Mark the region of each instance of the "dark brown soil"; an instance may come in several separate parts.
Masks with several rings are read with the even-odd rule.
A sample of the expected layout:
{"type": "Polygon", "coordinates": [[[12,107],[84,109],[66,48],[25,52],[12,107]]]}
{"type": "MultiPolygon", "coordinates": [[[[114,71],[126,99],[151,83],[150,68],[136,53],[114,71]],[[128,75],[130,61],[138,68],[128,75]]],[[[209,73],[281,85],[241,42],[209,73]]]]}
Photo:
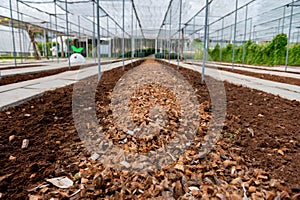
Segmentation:
{"type": "Polygon", "coordinates": [[[263,74],[252,72],[241,70],[233,69],[235,70],[230,69],[220,68],[217,69],[221,70],[236,73],[241,74],[258,78],[278,82],[289,84],[296,85],[300,86],[300,79],[287,77],[280,76],[268,74],[263,74]]]}
{"type": "MultiPolygon", "coordinates": [[[[268,74],[264,74],[252,72],[242,70],[234,69],[235,70],[229,69],[218,67],[218,70],[228,71],[229,72],[241,74],[258,78],[273,81],[283,83],[296,85],[300,86],[300,79],[287,77],[274,75],[268,74]]],[[[299,74],[296,72],[288,72],[290,73],[299,74]]],[[[200,64],[196,64],[194,65],[201,66],[200,64]]],[[[211,66],[206,66],[209,67],[211,66]]],[[[211,68],[213,68],[212,66],[211,68]]],[[[245,68],[247,68],[246,66],[245,68]]],[[[250,68],[249,66],[248,68],[250,68]]],[[[258,67],[257,69],[259,69],[258,67]]],[[[268,71],[267,69],[266,71],[268,71]]],[[[282,72],[281,70],[280,72],[282,72]]]]}
{"type": "MultiPolygon", "coordinates": [[[[28,189],[36,186],[48,178],[65,175],[72,176],[79,171],[78,161],[90,157],[90,153],[83,147],[74,125],[72,113],[72,97],[73,85],[47,92],[42,96],[5,111],[0,111],[0,191],[5,199],[28,199],[28,189]],[[29,146],[25,149],[21,149],[22,139],[29,139],[29,146]],[[10,143],[9,136],[16,135],[10,143]],[[11,155],[17,159],[9,159],[11,155]]],[[[225,82],[227,97],[227,115],[222,138],[216,150],[220,149],[229,156],[235,151],[244,161],[243,165],[250,171],[257,168],[268,172],[271,178],[282,180],[281,184],[288,189],[290,195],[300,192],[300,131],[299,127],[300,111],[300,106],[299,102],[286,100],[273,95],[239,86],[233,85],[225,82]],[[251,128],[254,132],[253,137],[246,128],[251,128]],[[282,151],[284,155],[279,154],[278,150],[282,151]]],[[[110,100],[107,94],[111,92],[120,77],[132,67],[127,66],[124,72],[119,68],[105,72],[99,85],[96,100],[102,106],[109,104],[110,100]]],[[[209,95],[206,86],[200,84],[201,77],[199,73],[180,67],[180,73],[184,75],[197,91],[200,102],[209,101],[209,95]]],[[[107,195],[116,198],[121,197],[115,193],[125,186],[120,183],[119,188],[112,188],[111,184],[116,184],[111,179],[112,183],[107,183],[106,187],[110,192],[102,194],[101,198],[107,195]]],[[[97,114],[98,120],[110,114],[109,110],[98,110],[97,114]]],[[[118,180],[123,176],[121,172],[114,172],[113,176],[118,180]]],[[[152,176],[159,177],[164,176],[164,172],[160,171],[152,176]]],[[[136,198],[131,194],[124,194],[127,199],[136,198]]],[[[201,162],[206,163],[211,159],[209,155],[201,162]]],[[[82,84],[87,84],[92,79],[98,78],[93,77],[82,84]]],[[[206,171],[203,163],[202,171],[206,171]]],[[[166,172],[165,176],[171,175],[166,172]]],[[[205,184],[200,181],[199,185],[205,184]]]]}
{"type": "Polygon", "coordinates": [[[0,67],[1,70],[14,69],[26,68],[39,67],[44,66],[46,65],[36,64],[31,64],[25,65],[19,64],[21,65],[17,65],[17,67],[13,66],[9,66],[1,68],[0,67]]]}
{"type": "MultiPolygon", "coordinates": [[[[300,72],[296,72],[288,71],[289,70],[285,71],[277,69],[272,69],[272,66],[265,65],[261,65],[261,66],[268,67],[271,69],[262,68],[251,66],[251,67],[239,64],[240,63],[236,63],[235,66],[240,67],[252,69],[256,69],[268,71],[282,72],[296,74],[300,74],[300,72]]],[[[224,62],[226,63],[222,62],[224,63],[220,63],[218,64],[223,65],[232,66],[232,63],[228,63],[224,62]]]]}
{"type": "MultiPolygon", "coordinates": [[[[76,70],[81,69],[87,67],[95,66],[95,63],[91,63],[93,64],[88,64],[77,66],[73,66],[70,68],[66,67],[58,69],[56,69],[45,71],[37,72],[22,74],[17,74],[15,75],[2,77],[0,80],[0,86],[9,84],[16,83],[29,80],[40,78],[57,74],[68,71],[76,70]]],[[[118,61],[112,61],[108,63],[120,62],[118,61]]],[[[104,62],[101,64],[106,64],[109,62],[104,62]]],[[[2,68],[1,70],[3,70],[2,68]]]]}

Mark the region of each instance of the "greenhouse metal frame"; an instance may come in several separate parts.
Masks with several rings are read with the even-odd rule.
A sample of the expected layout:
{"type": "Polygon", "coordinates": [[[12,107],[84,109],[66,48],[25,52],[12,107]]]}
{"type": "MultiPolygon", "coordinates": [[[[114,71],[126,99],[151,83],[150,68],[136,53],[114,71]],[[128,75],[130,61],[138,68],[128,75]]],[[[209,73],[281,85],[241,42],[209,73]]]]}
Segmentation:
{"type": "MultiPolygon", "coordinates": [[[[147,2],[140,0],[93,0],[35,0],[31,1],[23,0],[10,0],[0,5],[1,17],[1,25],[11,28],[12,43],[9,48],[14,58],[15,67],[17,64],[16,58],[18,51],[20,55],[27,53],[24,44],[24,29],[29,25],[42,32],[45,45],[47,35],[51,34],[51,38],[56,38],[56,44],[59,36],[72,37],[77,37],[79,46],[81,38],[85,38],[87,47],[89,44],[88,40],[92,39],[92,53],[91,57],[95,58],[97,53],[100,79],[101,37],[112,38],[112,55],[116,55],[116,46],[120,46],[124,68],[124,59],[125,49],[131,49],[131,55],[133,59],[135,49],[142,49],[144,45],[155,48],[156,53],[159,48],[177,52],[178,67],[182,54],[182,44],[185,39],[198,39],[204,43],[204,50],[203,67],[207,60],[207,49],[220,42],[221,50],[225,43],[231,43],[235,46],[243,44],[250,40],[256,43],[264,41],[270,41],[277,33],[286,33],[288,37],[288,46],[286,53],[285,70],[288,66],[289,48],[291,43],[299,42],[299,32],[300,12],[296,10],[300,5],[300,1],[296,0],[277,1],[272,3],[266,0],[234,0],[221,3],[213,0],[200,1],[176,0],[164,1],[160,6],[156,6],[154,0],[147,2]],[[150,10],[149,5],[153,5],[150,10]],[[223,13],[219,11],[223,8],[223,13]],[[257,12],[248,12],[253,10],[257,12]]],[[[232,68],[234,70],[235,48],[232,50],[232,68]]],[[[245,49],[243,49],[243,64],[245,57],[245,49]]],[[[222,51],[220,51],[220,61],[222,61],[222,51]]],[[[56,58],[59,63],[59,57],[57,52],[56,58]]],[[[67,56],[71,50],[67,48],[67,56]]],[[[85,53],[89,56],[88,48],[85,53]]],[[[56,52],[60,51],[56,45],[56,52]]],[[[202,78],[204,81],[204,70],[202,78]]]]}

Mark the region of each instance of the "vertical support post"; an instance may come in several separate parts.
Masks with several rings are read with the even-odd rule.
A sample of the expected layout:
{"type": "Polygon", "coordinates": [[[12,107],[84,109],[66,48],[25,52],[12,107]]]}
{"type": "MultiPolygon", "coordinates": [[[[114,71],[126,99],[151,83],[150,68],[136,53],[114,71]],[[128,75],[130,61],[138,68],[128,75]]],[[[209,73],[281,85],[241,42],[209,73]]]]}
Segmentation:
{"type": "Polygon", "coordinates": [[[92,45],[92,57],[95,58],[96,58],[95,53],[95,5],[93,1],[93,30],[92,45]]]}
{"type": "Polygon", "coordinates": [[[99,4],[99,0],[97,0],[97,46],[98,52],[97,54],[98,58],[98,81],[102,80],[101,79],[101,49],[100,46],[101,48],[100,44],[101,46],[100,41],[100,15],[99,4]]]}
{"type": "Polygon", "coordinates": [[[164,59],[166,59],[166,55],[167,45],[167,28],[166,27],[167,27],[165,23],[165,33],[164,36],[165,34],[164,41],[164,46],[165,50],[164,51],[164,59]]]}
{"type": "Polygon", "coordinates": [[[299,42],[299,36],[300,32],[298,28],[297,37],[297,45],[299,42]]]}
{"type": "Polygon", "coordinates": [[[250,18],[250,27],[249,36],[249,40],[252,40],[252,18],[250,18]]]}
{"type": "Polygon", "coordinates": [[[208,0],[206,0],[205,14],[205,18],[204,35],[204,48],[203,61],[202,66],[201,83],[204,84],[205,82],[205,68],[207,57],[208,40],[207,36],[208,36],[208,8],[209,4],[208,0]]]}
{"type": "Polygon", "coordinates": [[[282,21],[283,19],[282,24],[282,33],[284,33],[285,23],[285,16],[286,10],[286,6],[284,6],[283,15],[282,21]]]}
{"type": "Polygon", "coordinates": [[[171,55],[170,57],[172,49],[171,48],[171,34],[172,20],[172,6],[170,6],[170,17],[169,21],[170,19],[169,26],[170,26],[169,31],[169,62],[170,64],[170,59],[171,55]]]}
{"type": "Polygon", "coordinates": [[[280,34],[280,29],[281,19],[279,19],[278,22],[278,29],[277,34],[280,34]]]}
{"type": "Polygon", "coordinates": [[[81,36],[80,25],[80,16],[78,16],[78,47],[81,47],[80,40],[81,36]]]}
{"type": "Polygon", "coordinates": [[[285,71],[287,71],[289,59],[289,52],[291,40],[291,32],[293,17],[294,4],[294,0],[292,0],[291,11],[290,20],[289,27],[288,40],[288,44],[286,52],[286,60],[285,67],[285,71]]]}
{"type": "MultiPolygon", "coordinates": [[[[135,22],[135,27],[136,29],[135,34],[137,38],[136,37],[136,42],[135,46],[136,48],[134,49],[138,49],[138,27],[137,18],[135,22]]],[[[137,57],[139,57],[138,54],[138,50],[136,51],[137,53],[137,57]]]]}
{"type": "Polygon", "coordinates": [[[56,4],[56,0],[54,0],[54,4],[55,18],[55,27],[56,35],[55,33],[56,37],[56,53],[57,63],[59,63],[59,57],[58,55],[59,49],[62,47],[58,48],[59,43],[58,45],[58,35],[57,20],[57,13],[56,4]]]}
{"type": "Polygon", "coordinates": [[[69,41],[69,28],[68,23],[69,25],[68,18],[68,13],[67,0],[65,0],[66,17],[66,23],[67,37],[67,45],[66,43],[67,47],[67,56],[69,68],[70,68],[71,64],[70,66],[69,50],[69,44],[70,46],[69,41]]]}
{"type": "Polygon", "coordinates": [[[109,45],[107,46],[109,46],[108,51],[108,57],[111,58],[111,51],[112,53],[111,46],[111,40],[109,32],[109,17],[107,14],[107,37],[109,45]]]}
{"type": "Polygon", "coordinates": [[[236,37],[237,25],[237,18],[238,4],[238,0],[236,0],[235,14],[235,18],[234,31],[234,35],[233,46],[232,61],[232,70],[234,70],[235,54],[236,37]]]}
{"type": "MultiPolygon", "coordinates": [[[[25,52],[25,51],[27,48],[27,44],[25,42],[25,35],[23,30],[22,34],[23,44],[24,54],[25,52]]],[[[22,12],[21,15],[21,21],[24,21],[23,18],[24,20],[22,12]]],[[[24,61],[27,57],[27,54],[26,53],[24,61]]]]}
{"type": "MultiPolygon", "coordinates": [[[[51,50],[53,47],[53,42],[52,41],[53,37],[52,26],[52,22],[51,15],[49,15],[50,27],[49,27],[51,31],[51,50]]],[[[51,53],[52,63],[53,61],[53,53],[51,53]]]]}
{"type": "Polygon", "coordinates": [[[222,58],[223,54],[222,56],[223,49],[221,48],[223,48],[224,34],[224,16],[222,20],[222,25],[221,38],[220,53],[220,62],[222,62],[222,58]]]}
{"type": "Polygon", "coordinates": [[[230,28],[230,38],[229,43],[232,43],[232,29],[233,25],[231,25],[230,28]]]}
{"type": "Polygon", "coordinates": [[[242,64],[246,63],[245,62],[246,48],[246,42],[247,44],[246,40],[247,28],[247,24],[248,10],[248,4],[246,7],[245,21],[244,36],[244,40],[243,51],[242,64]]]}
{"type": "Polygon", "coordinates": [[[179,0],[180,5],[178,6],[180,7],[179,14],[179,26],[178,33],[179,31],[178,35],[179,33],[178,38],[178,46],[177,50],[178,48],[177,63],[177,67],[179,70],[180,56],[181,56],[180,53],[180,45],[181,29],[181,23],[182,7],[182,0],[179,0]]]}
{"type": "Polygon", "coordinates": [[[256,25],[254,25],[253,28],[253,41],[255,41],[256,37],[256,25]]]}
{"type": "Polygon", "coordinates": [[[19,6],[18,3],[19,1],[18,0],[16,1],[17,7],[17,12],[18,24],[19,30],[18,28],[19,39],[20,51],[21,63],[23,63],[23,58],[22,54],[23,52],[21,39],[21,35],[20,20],[19,6]]]}
{"type": "Polygon", "coordinates": [[[123,0],[122,7],[123,7],[122,14],[122,28],[123,32],[122,37],[122,67],[124,71],[124,52],[125,54],[124,49],[125,51],[124,47],[125,48],[124,40],[125,34],[124,36],[125,30],[124,31],[125,27],[125,0],[123,0]]]}
{"type": "Polygon", "coordinates": [[[157,54],[158,43],[158,39],[156,37],[155,42],[155,54],[157,54]]]}
{"type": "Polygon", "coordinates": [[[134,57],[134,50],[135,50],[134,46],[134,42],[133,29],[134,24],[133,23],[133,5],[132,3],[131,18],[131,63],[132,65],[132,60],[134,57]]]}
{"type": "Polygon", "coordinates": [[[13,52],[14,60],[14,64],[15,68],[17,66],[16,55],[16,49],[15,42],[14,27],[13,19],[12,8],[12,4],[11,0],[9,1],[10,13],[10,23],[12,35],[13,43],[13,52]]]}
{"type": "Polygon", "coordinates": [[[89,57],[89,53],[88,48],[89,50],[88,45],[89,45],[88,42],[88,36],[86,36],[86,57],[89,57]]]}
{"type": "Polygon", "coordinates": [[[47,42],[46,37],[46,30],[45,29],[43,30],[44,36],[44,57],[45,55],[48,59],[47,50],[46,40],[47,42]]]}

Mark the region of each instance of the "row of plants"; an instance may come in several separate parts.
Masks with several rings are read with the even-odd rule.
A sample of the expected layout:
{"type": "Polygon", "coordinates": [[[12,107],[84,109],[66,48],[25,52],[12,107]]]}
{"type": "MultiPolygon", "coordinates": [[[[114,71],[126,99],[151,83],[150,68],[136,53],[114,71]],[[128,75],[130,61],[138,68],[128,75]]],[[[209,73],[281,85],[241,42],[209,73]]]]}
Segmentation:
{"type": "MultiPolygon", "coordinates": [[[[285,64],[288,39],[286,34],[279,34],[275,36],[271,42],[264,44],[257,44],[249,41],[243,45],[235,47],[235,63],[242,63],[243,59],[243,53],[244,55],[244,63],[247,64],[268,65],[269,66],[283,65],[285,64]]],[[[228,44],[221,49],[219,44],[217,44],[214,49],[209,49],[209,59],[215,61],[220,61],[220,54],[222,50],[222,62],[232,62],[232,58],[233,46],[232,44],[228,44]]],[[[300,44],[291,44],[289,51],[289,65],[300,65],[300,44]]],[[[198,57],[202,58],[201,57],[200,53],[198,53],[198,57]]]]}
{"type": "MultiPolygon", "coordinates": [[[[138,49],[134,51],[134,57],[143,58],[141,57],[146,57],[155,53],[155,48],[147,48],[145,49],[141,49],[143,50],[138,49]]],[[[124,55],[125,58],[131,58],[132,51],[127,51],[124,55]]],[[[122,57],[122,53],[119,57],[121,58],[122,57]]]]}
{"type": "Polygon", "coordinates": [[[178,54],[174,53],[170,53],[166,52],[167,53],[164,52],[159,53],[155,54],[155,58],[170,59],[168,58],[173,59],[177,59],[178,58],[178,54]]]}

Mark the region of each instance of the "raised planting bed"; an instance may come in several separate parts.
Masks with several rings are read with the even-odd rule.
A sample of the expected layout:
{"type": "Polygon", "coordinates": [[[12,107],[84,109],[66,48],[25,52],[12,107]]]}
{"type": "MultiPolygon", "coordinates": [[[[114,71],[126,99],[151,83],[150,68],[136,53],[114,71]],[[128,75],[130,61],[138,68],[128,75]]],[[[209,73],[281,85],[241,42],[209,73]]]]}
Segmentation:
{"type": "MultiPolygon", "coordinates": [[[[296,85],[300,86],[300,79],[288,77],[281,76],[269,74],[264,74],[253,72],[236,69],[233,69],[235,70],[219,67],[218,66],[218,70],[221,70],[236,73],[240,74],[254,77],[267,80],[283,83],[289,84],[296,85]]],[[[197,64],[194,65],[201,66],[203,65],[197,64]]],[[[293,73],[298,75],[298,73],[297,72],[293,73]]],[[[208,67],[212,67],[210,66],[205,66],[208,67]]],[[[193,63],[188,63],[191,64],[193,63]]],[[[291,71],[290,73],[292,73],[291,71]]]]}
{"type": "MultiPolygon", "coordinates": [[[[207,133],[210,121],[212,108],[207,87],[200,84],[201,74],[181,67],[179,71],[193,87],[200,105],[199,114],[200,125],[193,141],[191,141],[190,146],[177,161],[172,162],[161,168],[144,173],[125,170],[119,171],[91,158],[97,159],[84,146],[75,127],[72,108],[73,85],[47,92],[42,96],[10,109],[0,112],[0,195],[5,199],[27,199],[31,198],[42,199],[112,199],[133,199],[146,198],[169,199],[187,199],[191,198],[202,199],[242,199],[244,194],[242,182],[245,188],[247,197],[253,199],[273,199],[280,196],[281,199],[298,199],[300,191],[300,175],[299,171],[300,161],[300,136],[299,127],[300,107],[299,102],[286,100],[276,96],[224,82],[227,99],[227,110],[226,119],[222,128],[222,135],[211,152],[206,156],[198,152],[207,133]],[[73,181],[72,186],[64,189],[55,186],[45,179],[54,178],[64,176],[73,181]],[[27,139],[28,146],[22,149],[23,139],[27,139]]],[[[167,137],[172,138],[172,133],[177,130],[178,122],[176,112],[170,112],[170,129],[159,133],[156,137],[140,140],[126,131],[116,127],[113,121],[113,113],[109,106],[112,102],[112,93],[119,79],[132,68],[129,64],[124,71],[120,68],[114,69],[103,73],[101,81],[97,86],[95,104],[97,120],[100,125],[96,131],[103,130],[107,139],[124,150],[135,152],[154,150],[160,145],[164,145],[171,141],[167,137]]],[[[149,102],[154,101],[162,106],[169,105],[172,111],[178,109],[175,96],[158,83],[142,87],[134,92],[129,105],[136,123],[142,123],[148,120],[150,114],[140,108],[149,107],[149,102]]],[[[151,65],[155,69],[166,67],[154,61],[148,60],[143,65],[147,65],[151,72],[151,65]]],[[[94,84],[98,80],[95,76],[80,82],[81,86],[94,84]]],[[[83,90],[81,98],[86,100],[88,91],[83,90]]],[[[169,66],[175,70],[178,66],[169,66]]],[[[82,107],[87,112],[90,108],[82,107]]],[[[86,106],[84,100],[81,105],[86,106]]],[[[86,124],[87,128],[92,125],[86,124]]]]}
{"type": "MultiPolygon", "coordinates": [[[[5,85],[16,83],[29,80],[40,78],[57,74],[68,71],[77,70],[84,68],[94,66],[98,64],[94,63],[90,63],[92,64],[77,65],[69,67],[65,67],[58,69],[49,70],[37,72],[27,73],[23,74],[19,74],[8,76],[1,77],[0,82],[0,86],[5,85]]],[[[120,62],[119,59],[118,61],[102,62],[102,64],[107,64],[111,63],[120,62]]]]}

